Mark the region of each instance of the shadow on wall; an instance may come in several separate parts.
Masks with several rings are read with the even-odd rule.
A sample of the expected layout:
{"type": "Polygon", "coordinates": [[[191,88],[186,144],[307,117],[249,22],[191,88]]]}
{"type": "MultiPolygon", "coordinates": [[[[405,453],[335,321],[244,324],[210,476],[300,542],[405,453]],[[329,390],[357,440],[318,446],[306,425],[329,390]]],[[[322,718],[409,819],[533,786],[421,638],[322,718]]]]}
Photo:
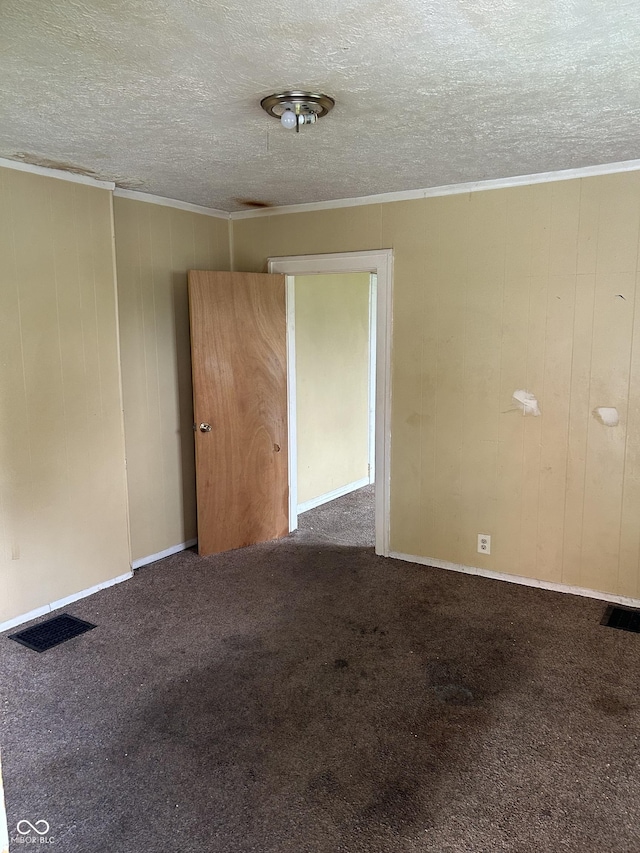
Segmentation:
{"type": "Polygon", "coordinates": [[[195,448],[193,432],[193,396],[191,366],[187,279],[187,273],[173,273],[172,280],[175,327],[175,342],[179,420],[180,448],[181,461],[179,469],[181,484],[185,539],[193,539],[196,535],[195,448]]]}

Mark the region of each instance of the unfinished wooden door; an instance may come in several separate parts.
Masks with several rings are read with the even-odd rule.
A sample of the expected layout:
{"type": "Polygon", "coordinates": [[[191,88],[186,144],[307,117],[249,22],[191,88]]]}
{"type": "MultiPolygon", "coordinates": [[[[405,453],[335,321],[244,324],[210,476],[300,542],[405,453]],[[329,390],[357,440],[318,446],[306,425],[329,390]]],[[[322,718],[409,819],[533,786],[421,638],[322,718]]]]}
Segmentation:
{"type": "Polygon", "coordinates": [[[281,537],[288,533],[288,461],[285,286],[284,275],[198,271],[190,271],[188,275],[195,432],[198,539],[199,554],[206,555],[281,537]]]}

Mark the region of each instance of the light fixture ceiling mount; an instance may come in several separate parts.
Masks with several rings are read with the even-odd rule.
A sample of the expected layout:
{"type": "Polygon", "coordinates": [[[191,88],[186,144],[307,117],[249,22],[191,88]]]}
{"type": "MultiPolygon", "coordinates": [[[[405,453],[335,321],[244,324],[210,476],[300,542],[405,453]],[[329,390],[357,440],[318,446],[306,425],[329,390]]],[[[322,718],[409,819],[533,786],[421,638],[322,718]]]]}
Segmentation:
{"type": "Polygon", "coordinates": [[[270,115],[280,119],[283,126],[288,129],[295,128],[297,133],[302,125],[315,123],[320,118],[326,115],[335,105],[334,99],[325,94],[307,92],[303,91],[287,91],[279,93],[275,93],[266,97],[261,100],[261,107],[270,115]]]}

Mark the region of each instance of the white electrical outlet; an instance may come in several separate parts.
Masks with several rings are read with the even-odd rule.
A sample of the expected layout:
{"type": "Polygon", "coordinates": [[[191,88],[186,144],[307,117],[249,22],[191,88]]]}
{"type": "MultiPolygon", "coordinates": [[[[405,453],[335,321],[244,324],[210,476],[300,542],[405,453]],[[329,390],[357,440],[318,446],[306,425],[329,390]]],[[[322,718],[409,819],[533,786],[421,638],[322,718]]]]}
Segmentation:
{"type": "Polygon", "coordinates": [[[477,541],[477,549],[478,553],[487,554],[491,554],[491,536],[487,534],[478,534],[477,541]]]}

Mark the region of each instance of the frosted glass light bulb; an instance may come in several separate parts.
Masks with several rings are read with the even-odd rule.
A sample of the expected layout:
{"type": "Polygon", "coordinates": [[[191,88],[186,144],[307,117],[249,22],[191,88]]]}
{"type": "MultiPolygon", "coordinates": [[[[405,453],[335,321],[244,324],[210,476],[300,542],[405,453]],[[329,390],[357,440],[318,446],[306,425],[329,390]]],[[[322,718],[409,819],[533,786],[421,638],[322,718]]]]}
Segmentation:
{"type": "Polygon", "coordinates": [[[284,128],[291,129],[296,127],[297,121],[297,117],[293,111],[288,109],[284,111],[281,117],[281,122],[284,128]]]}

